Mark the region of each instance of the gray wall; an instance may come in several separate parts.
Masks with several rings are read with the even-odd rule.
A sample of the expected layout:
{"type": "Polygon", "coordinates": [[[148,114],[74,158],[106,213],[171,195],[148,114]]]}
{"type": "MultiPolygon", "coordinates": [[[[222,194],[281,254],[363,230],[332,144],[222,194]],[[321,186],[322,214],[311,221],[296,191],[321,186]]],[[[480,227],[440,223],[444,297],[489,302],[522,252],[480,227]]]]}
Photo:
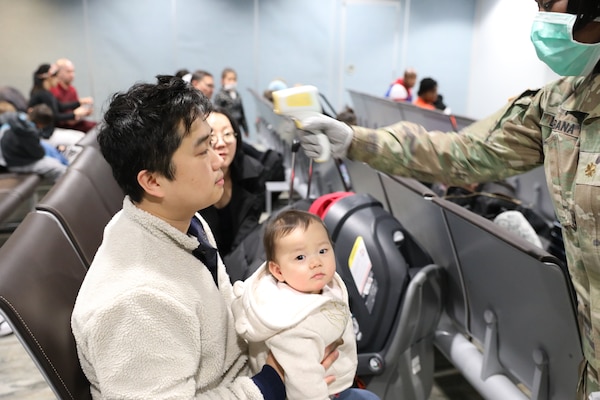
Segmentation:
{"type": "Polygon", "coordinates": [[[103,0],[0,0],[0,47],[2,54],[0,85],[12,85],[27,94],[31,88],[32,73],[39,64],[63,57],[71,58],[78,69],[75,84],[81,96],[91,95],[96,99],[96,119],[112,93],[125,89],[135,82],[152,80],[156,74],[171,74],[181,68],[210,70],[219,79],[221,69],[229,65],[238,71],[239,83],[251,126],[254,120],[254,103],[245,88],[251,87],[260,92],[276,77],[284,78],[289,84],[299,83],[316,85],[338,109],[350,101],[344,89],[350,88],[382,95],[390,82],[408,66],[416,67],[421,77],[430,76],[436,79],[448,105],[457,113],[465,113],[476,0],[455,0],[448,2],[433,0],[103,0]]]}
{"type": "Polygon", "coordinates": [[[559,77],[538,59],[530,39],[531,25],[538,10],[537,3],[520,0],[477,0],[475,27],[476,33],[471,55],[472,65],[469,81],[469,94],[467,98],[467,114],[476,118],[483,118],[493,113],[505,105],[508,99],[517,96],[527,89],[539,88],[559,77]],[[507,21],[510,21],[510,29],[506,29],[507,21]]]}

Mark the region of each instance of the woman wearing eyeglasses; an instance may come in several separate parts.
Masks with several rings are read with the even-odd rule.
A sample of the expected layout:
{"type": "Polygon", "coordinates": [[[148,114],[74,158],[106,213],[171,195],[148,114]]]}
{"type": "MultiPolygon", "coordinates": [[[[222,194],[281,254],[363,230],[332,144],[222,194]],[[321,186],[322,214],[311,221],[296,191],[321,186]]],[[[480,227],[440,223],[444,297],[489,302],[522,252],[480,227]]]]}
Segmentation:
{"type": "MultiPolygon", "coordinates": [[[[224,160],[222,169],[224,173],[224,192],[220,200],[212,206],[199,212],[209,224],[215,236],[219,252],[222,257],[226,256],[252,231],[258,226],[264,203],[265,190],[264,181],[260,178],[264,170],[261,164],[255,159],[245,154],[242,149],[242,136],[235,120],[224,110],[216,107],[206,120],[213,130],[211,140],[211,144],[216,152],[224,160]]],[[[235,278],[235,273],[231,276],[235,278]]]]}

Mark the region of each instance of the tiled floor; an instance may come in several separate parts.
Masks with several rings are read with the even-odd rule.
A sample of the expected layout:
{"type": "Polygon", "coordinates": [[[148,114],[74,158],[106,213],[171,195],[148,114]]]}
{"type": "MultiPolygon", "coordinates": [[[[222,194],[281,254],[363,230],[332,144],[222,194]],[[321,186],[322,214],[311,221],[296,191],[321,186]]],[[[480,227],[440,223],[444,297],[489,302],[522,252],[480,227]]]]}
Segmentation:
{"type": "Polygon", "coordinates": [[[31,400],[50,400],[55,399],[55,397],[31,359],[18,341],[15,335],[9,335],[0,338],[0,399],[31,400]]]}
{"type": "Polygon", "coordinates": [[[473,388],[466,380],[442,354],[436,348],[435,355],[435,362],[434,385],[429,400],[483,400],[483,397],[477,392],[473,388]]]}

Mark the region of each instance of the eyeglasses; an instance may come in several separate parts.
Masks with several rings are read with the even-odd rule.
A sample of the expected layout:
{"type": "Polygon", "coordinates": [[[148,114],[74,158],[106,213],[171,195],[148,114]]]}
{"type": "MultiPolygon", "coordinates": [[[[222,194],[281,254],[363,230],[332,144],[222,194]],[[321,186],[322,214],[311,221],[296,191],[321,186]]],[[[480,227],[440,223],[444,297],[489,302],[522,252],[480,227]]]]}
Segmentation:
{"type": "Polygon", "coordinates": [[[212,134],[210,138],[210,142],[209,142],[212,147],[216,146],[220,138],[225,144],[231,144],[236,141],[237,133],[235,132],[226,132],[221,135],[216,134],[212,134]]]}

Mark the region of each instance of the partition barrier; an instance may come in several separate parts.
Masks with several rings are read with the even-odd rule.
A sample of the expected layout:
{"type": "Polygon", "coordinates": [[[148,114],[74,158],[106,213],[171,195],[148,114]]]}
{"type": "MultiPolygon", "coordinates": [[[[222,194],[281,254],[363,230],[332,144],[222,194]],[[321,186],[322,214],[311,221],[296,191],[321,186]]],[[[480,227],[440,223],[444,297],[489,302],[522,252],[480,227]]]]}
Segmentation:
{"type": "Polygon", "coordinates": [[[476,121],[466,117],[451,115],[447,115],[439,111],[421,108],[410,103],[402,102],[395,102],[389,99],[349,89],[348,89],[353,105],[354,110],[357,116],[358,124],[365,127],[376,128],[391,125],[397,122],[404,121],[416,123],[422,126],[429,131],[440,131],[445,132],[458,131],[476,121]]]}
{"type": "Polygon", "coordinates": [[[469,211],[454,203],[441,199],[432,200],[443,211],[462,275],[469,306],[469,320],[468,331],[472,337],[483,349],[483,362],[479,377],[484,381],[491,375],[503,374],[525,386],[530,393],[531,399],[561,399],[572,398],[576,390],[578,375],[578,366],[582,357],[575,307],[576,301],[568,272],[558,259],[519,237],[499,227],[492,222],[469,211]]]}
{"type": "MultiPolygon", "coordinates": [[[[435,344],[486,399],[536,399],[557,400],[573,397],[576,390],[579,363],[583,358],[576,316],[574,291],[567,270],[558,259],[490,221],[437,196],[426,187],[411,179],[400,178],[378,173],[392,213],[446,272],[446,295],[445,318],[438,328],[435,344]]],[[[363,179],[369,173],[350,168],[351,180],[363,179]]]]}
{"type": "Polygon", "coordinates": [[[432,201],[437,195],[428,188],[414,179],[394,177],[383,173],[378,173],[385,193],[390,205],[390,211],[413,236],[418,243],[429,253],[436,265],[444,266],[446,273],[446,287],[445,312],[455,321],[460,328],[461,332],[466,333],[469,325],[468,300],[465,291],[464,277],[457,261],[452,241],[449,235],[445,216],[438,206],[432,201]]]}

